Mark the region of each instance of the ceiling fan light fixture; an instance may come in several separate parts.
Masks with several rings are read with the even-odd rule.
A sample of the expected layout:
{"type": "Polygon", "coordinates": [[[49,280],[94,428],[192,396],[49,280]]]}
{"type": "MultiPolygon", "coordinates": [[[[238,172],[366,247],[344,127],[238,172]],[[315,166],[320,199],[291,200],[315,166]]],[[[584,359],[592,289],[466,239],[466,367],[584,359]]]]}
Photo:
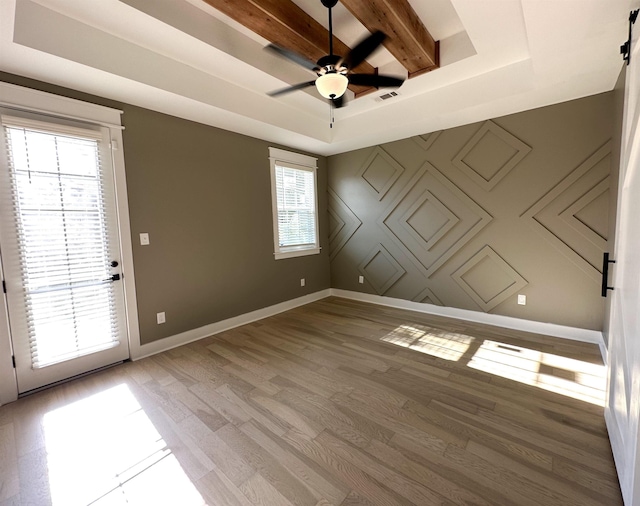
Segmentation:
{"type": "Polygon", "coordinates": [[[332,99],[340,98],[345,92],[349,82],[347,77],[341,73],[331,72],[332,73],[327,73],[320,76],[316,79],[315,84],[319,93],[325,98],[332,99]]]}

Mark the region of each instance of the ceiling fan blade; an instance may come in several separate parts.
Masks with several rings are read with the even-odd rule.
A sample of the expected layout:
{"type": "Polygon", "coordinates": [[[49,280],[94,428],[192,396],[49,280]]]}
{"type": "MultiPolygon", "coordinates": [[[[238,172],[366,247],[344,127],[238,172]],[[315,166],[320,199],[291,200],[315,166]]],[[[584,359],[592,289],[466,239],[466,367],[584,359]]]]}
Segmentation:
{"type": "Polygon", "coordinates": [[[387,35],[380,31],[376,31],[356,45],[344,58],[343,63],[347,68],[352,69],[361,63],[383,42],[387,35]]]}
{"type": "Polygon", "coordinates": [[[307,82],[301,83],[267,93],[267,95],[272,96],[277,96],[309,87],[316,85],[315,84],[315,80],[307,82]]]}
{"type": "Polygon", "coordinates": [[[383,87],[398,87],[402,85],[404,81],[404,79],[392,76],[385,75],[365,74],[349,74],[348,77],[350,84],[365,86],[369,86],[378,88],[383,87]]]}
{"type": "Polygon", "coordinates": [[[312,62],[303,56],[298,54],[293,51],[277,46],[273,44],[269,44],[264,48],[299,65],[310,70],[315,71],[318,67],[316,63],[312,62]]]}
{"type": "Polygon", "coordinates": [[[343,94],[343,95],[337,98],[331,100],[332,104],[334,108],[339,108],[343,107],[348,104],[347,103],[346,95],[343,94]]]}

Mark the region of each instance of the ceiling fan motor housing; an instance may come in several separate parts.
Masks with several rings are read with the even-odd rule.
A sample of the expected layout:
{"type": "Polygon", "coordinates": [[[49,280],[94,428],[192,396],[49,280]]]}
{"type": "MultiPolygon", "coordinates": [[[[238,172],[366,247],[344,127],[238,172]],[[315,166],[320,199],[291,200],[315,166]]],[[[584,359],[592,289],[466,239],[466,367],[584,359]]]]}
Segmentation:
{"type": "Polygon", "coordinates": [[[339,73],[344,75],[348,72],[348,68],[341,63],[342,57],[335,55],[326,55],[319,59],[317,63],[319,68],[315,72],[320,76],[329,73],[339,73]]]}

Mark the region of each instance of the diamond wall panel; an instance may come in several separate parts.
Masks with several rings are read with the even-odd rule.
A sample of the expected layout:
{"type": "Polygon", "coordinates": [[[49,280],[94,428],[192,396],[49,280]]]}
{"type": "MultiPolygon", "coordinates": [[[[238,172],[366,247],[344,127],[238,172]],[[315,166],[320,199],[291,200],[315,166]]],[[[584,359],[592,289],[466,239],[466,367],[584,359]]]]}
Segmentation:
{"type": "Polygon", "coordinates": [[[517,293],[529,283],[488,245],[463,264],[457,271],[453,273],[452,277],[458,284],[484,311],[488,312],[511,296],[517,293]]]}
{"type": "Polygon", "coordinates": [[[374,288],[378,294],[382,295],[392,287],[406,272],[396,259],[388,251],[382,244],[378,244],[365,258],[359,266],[359,270],[365,278],[374,288]]]}
{"type": "Polygon", "coordinates": [[[358,174],[366,183],[368,188],[377,196],[378,200],[382,200],[383,198],[404,171],[404,168],[386,152],[381,147],[376,147],[362,166],[358,174]]]}
{"type": "Polygon", "coordinates": [[[415,296],[412,300],[416,302],[419,302],[442,306],[443,304],[433,291],[427,287],[422,290],[419,294],[415,296]]]}
{"type": "Polygon", "coordinates": [[[523,219],[593,280],[599,282],[601,278],[602,251],[606,249],[607,244],[606,237],[602,236],[603,229],[608,221],[609,200],[608,195],[611,164],[611,144],[608,142],[598,149],[559,183],[550,190],[522,215],[523,219]]]}
{"type": "Polygon", "coordinates": [[[417,172],[405,189],[391,204],[383,214],[378,223],[413,262],[416,267],[428,278],[432,275],[467,242],[491,221],[491,216],[432,165],[427,162],[417,172]]]}
{"type": "Polygon", "coordinates": [[[362,223],[353,212],[330,187],[327,192],[329,196],[328,203],[328,209],[330,220],[330,229],[329,242],[330,258],[333,259],[347,243],[355,233],[362,223]]]}
{"type": "Polygon", "coordinates": [[[530,147],[507,131],[491,121],[486,121],[478,131],[465,145],[451,162],[461,170],[486,191],[490,191],[494,187],[531,151],[530,147]]]}
{"type": "Polygon", "coordinates": [[[412,138],[420,147],[426,151],[432,148],[432,147],[442,132],[443,131],[437,131],[427,134],[419,135],[412,138]]]}

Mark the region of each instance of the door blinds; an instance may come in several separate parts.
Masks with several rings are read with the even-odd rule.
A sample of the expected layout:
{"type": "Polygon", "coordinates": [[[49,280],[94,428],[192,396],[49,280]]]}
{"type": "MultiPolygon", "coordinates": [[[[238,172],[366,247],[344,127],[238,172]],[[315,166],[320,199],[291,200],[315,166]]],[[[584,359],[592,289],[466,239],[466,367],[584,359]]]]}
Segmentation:
{"type": "Polygon", "coordinates": [[[33,368],[39,368],[119,345],[117,313],[113,287],[110,277],[110,233],[106,218],[106,200],[101,175],[101,132],[2,115],[2,123],[6,139],[8,167],[10,173],[11,199],[22,282],[25,321],[20,326],[27,328],[33,368]]]}

